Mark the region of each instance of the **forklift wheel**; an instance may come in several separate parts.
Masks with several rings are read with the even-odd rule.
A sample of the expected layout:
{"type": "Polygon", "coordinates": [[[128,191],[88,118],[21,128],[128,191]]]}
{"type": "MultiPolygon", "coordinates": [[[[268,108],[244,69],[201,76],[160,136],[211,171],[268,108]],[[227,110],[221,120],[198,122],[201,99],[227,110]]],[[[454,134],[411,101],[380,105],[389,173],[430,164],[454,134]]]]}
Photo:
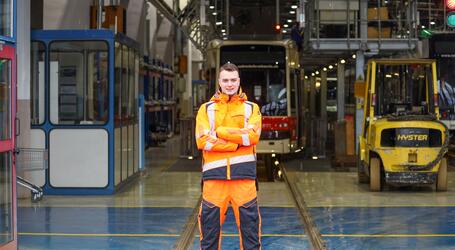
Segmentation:
{"type": "Polygon", "coordinates": [[[437,177],[436,186],[436,190],[439,191],[447,191],[447,159],[444,157],[441,161],[438,172],[437,177]]]}
{"type": "Polygon", "coordinates": [[[366,184],[369,183],[369,179],[365,172],[364,171],[361,166],[361,162],[359,152],[357,155],[357,161],[356,161],[358,177],[358,183],[362,184],[366,184]]]}
{"type": "Polygon", "coordinates": [[[378,192],[381,191],[381,171],[380,160],[377,158],[373,158],[373,156],[370,160],[370,191],[378,192]]]}

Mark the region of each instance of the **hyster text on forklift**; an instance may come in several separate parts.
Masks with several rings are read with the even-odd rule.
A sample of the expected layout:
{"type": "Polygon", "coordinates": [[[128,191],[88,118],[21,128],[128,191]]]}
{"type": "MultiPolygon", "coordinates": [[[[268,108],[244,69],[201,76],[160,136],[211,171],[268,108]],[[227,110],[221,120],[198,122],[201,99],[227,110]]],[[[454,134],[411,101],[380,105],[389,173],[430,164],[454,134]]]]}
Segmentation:
{"type": "Polygon", "coordinates": [[[381,191],[385,184],[394,185],[427,185],[436,184],[436,191],[447,191],[447,163],[446,154],[449,142],[449,133],[447,127],[439,120],[438,91],[436,79],[436,61],[426,59],[374,59],[369,61],[365,86],[364,113],[362,133],[359,139],[358,166],[358,178],[360,183],[370,183],[370,191],[381,191]]]}

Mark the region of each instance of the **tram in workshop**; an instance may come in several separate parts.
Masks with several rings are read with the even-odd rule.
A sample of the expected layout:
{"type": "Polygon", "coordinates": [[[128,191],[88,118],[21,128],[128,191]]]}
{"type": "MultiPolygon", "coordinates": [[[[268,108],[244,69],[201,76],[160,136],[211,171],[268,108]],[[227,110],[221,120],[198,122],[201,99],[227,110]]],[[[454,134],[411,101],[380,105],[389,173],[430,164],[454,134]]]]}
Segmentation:
{"type": "Polygon", "coordinates": [[[261,139],[257,147],[258,157],[264,160],[268,179],[273,180],[278,172],[274,158],[279,158],[283,155],[301,151],[304,146],[304,137],[302,100],[298,97],[303,95],[301,76],[297,46],[291,40],[279,41],[230,41],[212,40],[207,47],[207,69],[206,73],[209,83],[209,95],[214,93],[218,87],[217,80],[220,66],[228,62],[234,63],[239,67],[242,90],[246,93],[249,100],[258,104],[261,109],[262,117],[262,126],[261,139]]]}
{"type": "Polygon", "coordinates": [[[455,40],[455,33],[440,33],[438,34],[434,34],[429,40],[429,57],[437,60],[437,74],[439,93],[439,105],[441,117],[441,121],[448,127],[451,135],[451,145],[455,144],[455,67],[455,48],[454,44],[455,40]]]}

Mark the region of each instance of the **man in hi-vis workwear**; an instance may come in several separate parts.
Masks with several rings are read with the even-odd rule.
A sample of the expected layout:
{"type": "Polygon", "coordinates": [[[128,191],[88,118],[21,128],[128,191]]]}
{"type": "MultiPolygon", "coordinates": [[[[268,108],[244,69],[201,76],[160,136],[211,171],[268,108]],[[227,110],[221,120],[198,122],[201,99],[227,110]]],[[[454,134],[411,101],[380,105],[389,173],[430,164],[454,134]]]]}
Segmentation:
{"type": "Polygon", "coordinates": [[[247,101],[247,96],[240,90],[240,81],[238,69],[234,64],[228,63],[221,67],[218,81],[220,89],[209,101],[201,106],[198,112],[196,120],[196,139],[198,148],[203,151],[202,175],[203,181],[203,199],[199,214],[199,224],[201,249],[221,249],[221,228],[224,221],[229,203],[233,209],[240,235],[240,249],[261,249],[260,235],[261,231],[261,219],[257,202],[256,175],[256,159],[255,146],[259,141],[261,129],[261,114],[257,104],[247,101]]]}

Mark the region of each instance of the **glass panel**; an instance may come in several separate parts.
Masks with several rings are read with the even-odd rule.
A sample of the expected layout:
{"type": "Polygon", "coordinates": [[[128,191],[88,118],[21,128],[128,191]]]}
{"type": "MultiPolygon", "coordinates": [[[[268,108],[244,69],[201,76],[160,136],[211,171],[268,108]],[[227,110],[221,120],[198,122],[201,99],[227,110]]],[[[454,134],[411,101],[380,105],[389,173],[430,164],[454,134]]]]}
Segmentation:
{"type": "Polygon", "coordinates": [[[0,245],[1,245],[13,240],[13,227],[12,220],[13,216],[12,211],[13,202],[12,197],[12,174],[11,157],[11,153],[6,152],[2,152],[0,155],[0,245]]]}
{"type": "Polygon", "coordinates": [[[128,97],[129,102],[128,106],[129,112],[129,117],[135,117],[135,111],[134,107],[135,99],[134,93],[135,87],[135,75],[136,71],[135,66],[135,53],[133,49],[129,49],[129,72],[128,70],[129,81],[128,91],[129,99],[128,97]]]}
{"type": "Polygon", "coordinates": [[[88,84],[90,89],[89,93],[90,97],[87,101],[88,110],[89,114],[89,119],[92,120],[103,121],[107,122],[108,118],[107,113],[108,115],[108,83],[108,52],[98,52],[90,52],[88,55],[88,84]]]}
{"type": "MultiPolygon", "coordinates": [[[[140,84],[139,83],[139,55],[137,52],[135,55],[135,62],[134,81],[134,94],[133,92],[134,97],[134,101],[133,112],[135,118],[136,124],[138,121],[138,115],[137,117],[138,109],[138,94],[140,90],[139,89],[140,84]]],[[[143,94],[143,89],[142,92],[143,94]]]]}
{"type": "Polygon", "coordinates": [[[30,65],[31,74],[30,72],[31,80],[31,100],[30,104],[31,120],[31,124],[34,125],[42,124],[44,121],[45,96],[44,83],[45,71],[44,67],[45,57],[45,45],[41,42],[33,41],[31,44],[31,56],[30,60],[31,66],[30,65]]]}
{"type": "Polygon", "coordinates": [[[11,111],[10,113],[11,105],[11,64],[10,60],[4,59],[0,59],[0,123],[1,127],[0,134],[0,140],[6,140],[11,138],[11,111]]]}
{"type": "Polygon", "coordinates": [[[103,124],[107,122],[108,110],[108,47],[106,42],[98,41],[67,41],[63,42],[54,42],[50,44],[50,118],[52,123],[57,124],[83,125],[98,124],[103,124]]]}
{"type": "Polygon", "coordinates": [[[257,103],[261,108],[261,112],[263,116],[287,116],[287,98],[285,78],[285,68],[269,69],[249,68],[247,69],[240,69],[241,75],[241,82],[249,84],[243,84],[242,88],[247,95],[252,101],[257,103]]]}
{"type": "Polygon", "coordinates": [[[376,115],[386,115],[393,114],[397,115],[416,114],[424,114],[428,113],[428,101],[432,101],[432,99],[427,100],[427,87],[433,84],[432,80],[431,65],[418,64],[400,65],[387,65],[379,64],[377,67],[376,82],[376,91],[375,89],[377,105],[376,115]]]}
{"type": "Polygon", "coordinates": [[[128,53],[128,49],[124,44],[122,47],[122,76],[121,91],[122,113],[122,119],[126,119],[129,115],[128,104],[128,75],[129,69],[128,58],[129,60],[128,53]]]}
{"type": "Polygon", "coordinates": [[[4,0],[0,2],[0,19],[1,17],[0,26],[0,36],[4,36],[11,37],[12,35],[12,17],[13,19],[12,12],[12,0],[4,0]]]}
{"type": "MultiPolygon", "coordinates": [[[[116,42],[115,45],[115,79],[114,88],[115,86],[114,93],[114,114],[116,119],[120,119],[121,117],[121,96],[120,94],[121,90],[122,70],[122,52],[121,48],[122,48],[120,44],[116,42]]],[[[116,122],[116,126],[117,128],[117,124],[116,122]]]]}
{"type": "Polygon", "coordinates": [[[222,46],[220,52],[220,66],[227,62],[231,62],[239,66],[241,82],[246,84],[241,84],[243,90],[247,95],[249,99],[258,104],[261,108],[261,112],[263,116],[287,116],[287,104],[286,81],[285,67],[286,63],[286,52],[285,48],[281,46],[259,45],[235,45],[231,46],[222,46]]]}

